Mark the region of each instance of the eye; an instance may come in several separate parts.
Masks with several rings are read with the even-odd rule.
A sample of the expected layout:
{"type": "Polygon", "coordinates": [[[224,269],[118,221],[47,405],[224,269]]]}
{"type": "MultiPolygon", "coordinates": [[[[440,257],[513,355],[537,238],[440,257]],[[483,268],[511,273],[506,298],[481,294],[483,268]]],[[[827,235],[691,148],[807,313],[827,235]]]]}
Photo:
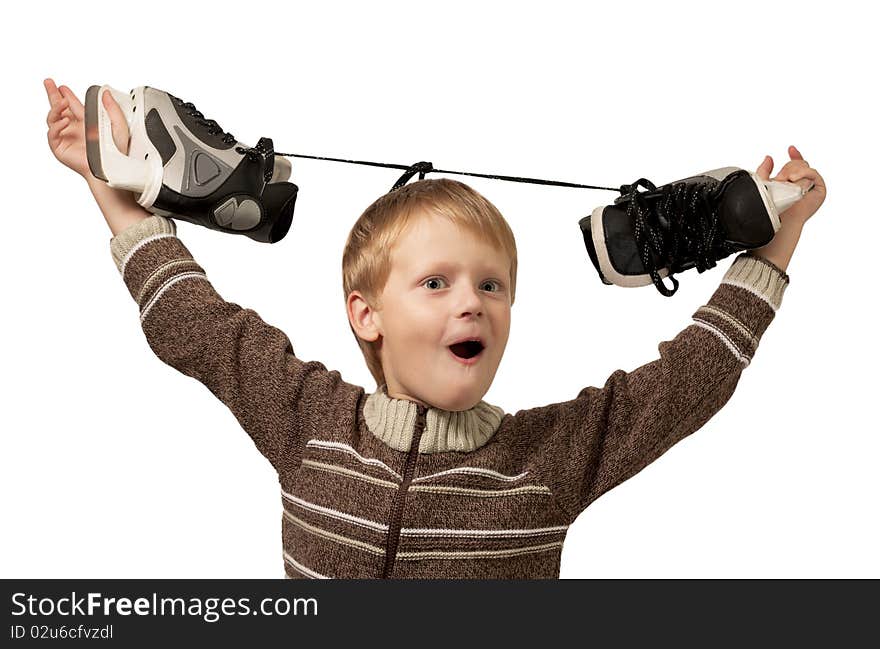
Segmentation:
{"type": "MultiPolygon", "coordinates": [[[[443,288],[443,286],[437,284],[445,284],[446,280],[440,276],[429,278],[421,284],[432,290],[443,288]]],[[[482,289],[492,292],[499,292],[503,290],[503,285],[496,280],[486,280],[481,286],[482,289]],[[495,288],[490,288],[494,285],[495,288]],[[486,289],[487,286],[491,287],[486,289]]]]}
{"type": "MultiPolygon", "coordinates": [[[[437,277],[433,277],[428,279],[423,282],[423,286],[426,285],[430,283],[442,283],[446,281],[442,279],[444,278],[437,277]]],[[[432,287],[428,286],[430,287],[428,288],[434,288],[432,287]]],[[[439,288],[441,287],[436,287],[439,288]]]]}

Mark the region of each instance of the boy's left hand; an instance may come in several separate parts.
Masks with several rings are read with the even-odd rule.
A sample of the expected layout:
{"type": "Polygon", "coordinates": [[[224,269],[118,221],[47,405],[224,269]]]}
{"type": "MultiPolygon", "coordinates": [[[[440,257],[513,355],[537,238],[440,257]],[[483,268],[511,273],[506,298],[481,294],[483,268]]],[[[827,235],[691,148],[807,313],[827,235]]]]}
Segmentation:
{"type": "Polygon", "coordinates": [[[811,182],[813,187],[797,202],[780,215],[780,220],[784,223],[792,223],[802,226],[817,211],[824,201],[826,196],[826,190],[824,178],[804,160],[801,154],[795,146],[790,146],[788,150],[791,160],[785,164],[778,174],[770,180],[769,176],[774,166],[772,158],[767,155],[756,172],[759,177],[766,180],[786,181],[808,186],[811,182]]]}

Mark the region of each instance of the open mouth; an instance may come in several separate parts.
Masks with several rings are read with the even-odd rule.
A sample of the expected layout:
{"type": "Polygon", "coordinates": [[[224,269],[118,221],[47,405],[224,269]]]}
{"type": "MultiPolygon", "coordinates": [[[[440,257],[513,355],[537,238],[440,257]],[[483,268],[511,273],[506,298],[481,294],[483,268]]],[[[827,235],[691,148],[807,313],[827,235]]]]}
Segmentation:
{"type": "Polygon", "coordinates": [[[479,340],[467,340],[449,346],[449,348],[455,356],[461,359],[471,359],[479,355],[484,350],[484,346],[479,340]]]}

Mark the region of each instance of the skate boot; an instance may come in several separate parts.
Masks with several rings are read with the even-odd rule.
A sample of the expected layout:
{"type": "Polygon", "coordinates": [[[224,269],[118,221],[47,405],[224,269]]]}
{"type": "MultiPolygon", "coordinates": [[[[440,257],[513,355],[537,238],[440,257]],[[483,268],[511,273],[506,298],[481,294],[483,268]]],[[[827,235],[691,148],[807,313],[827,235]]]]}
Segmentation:
{"type": "Polygon", "coordinates": [[[287,159],[275,156],[271,139],[261,138],[256,146],[251,147],[236,141],[233,135],[222,130],[216,121],[207,119],[194,106],[166,92],[143,85],[125,93],[105,85],[89,87],[85,103],[87,158],[92,174],[114,187],[135,192],[139,204],[152,213],[197,224],[222,232],[241,234],[260,242],[275,243],[285,236],[291,224],[298,187],[289,181],[291,166],[287,159]],[[131,136],[128,155],[121,154],[113,141],[109,116],[101,100],[102,92],[110,92],[126,116],[131,136]]]}
{"type": "Polygon", "coordinates": [[[761,180],[753,173],[732,166],[710,171],[659,187],[645,179],[620,187],[621,194],[612,205],[600,207],[579,221],[589,256],[604,283],[627,287],[645,286],[653,283],[662,295],[671,296],[677,291],[679,283],[673,274],[695,267],[701,273],[715,266],[716,262],[736,252],[768,244],[780,227],[779,215],[804,195],[802,187],[793,183],[761,180]],[[670,289],[662,281],[667,275],[674,286],[670,289]]]}

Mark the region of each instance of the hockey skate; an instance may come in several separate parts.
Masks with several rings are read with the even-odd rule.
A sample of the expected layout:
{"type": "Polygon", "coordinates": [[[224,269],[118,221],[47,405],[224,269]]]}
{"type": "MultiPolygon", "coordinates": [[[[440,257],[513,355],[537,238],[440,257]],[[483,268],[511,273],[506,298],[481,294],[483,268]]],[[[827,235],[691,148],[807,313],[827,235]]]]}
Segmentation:
{"type": "Polygon", "coordinates": [[[701,273],[715,266],[716,262],[736,252],[766,245],[780,228],[779,215],[804,195],[804,189],[798,184],[760,179],[756,174],[734,167],[727,167],[706,172],[659,187],[645,179],[620,187],[621,194],[612,205],[599,207],[579,222],[590,259],[605,284],[632,287],[654,284],[660,293],[668,297],[677,291],[679,283],[674,274],[695,267],[701,273]],[[671,290],[662,282],[667,276],[672,283],[671,290]]]}
{"type": "Polygon", "coordinates": [[[223,232],[241,234],[260,242],[275,243],[285,236],[291,224],[298,187],[289,181],[291,166],[287,159],[275,156],[271,139],[261,138],[256,146],[251,147],[236,141],[233,135],[222,130],[216,121],[207,119],[194,105],[158,89],[142,86],[125,93],[105,85],[89,87],[86,96],[85,111],[87,158],[92,174],[114,187],[135,192],[139,204],[152,213],[189,222],[223,232]],[[126,116],[131,138],[127,155],[120,153],[113,140],[109,116],[101,100],[102,92],[110,92],[126,116]]]}

